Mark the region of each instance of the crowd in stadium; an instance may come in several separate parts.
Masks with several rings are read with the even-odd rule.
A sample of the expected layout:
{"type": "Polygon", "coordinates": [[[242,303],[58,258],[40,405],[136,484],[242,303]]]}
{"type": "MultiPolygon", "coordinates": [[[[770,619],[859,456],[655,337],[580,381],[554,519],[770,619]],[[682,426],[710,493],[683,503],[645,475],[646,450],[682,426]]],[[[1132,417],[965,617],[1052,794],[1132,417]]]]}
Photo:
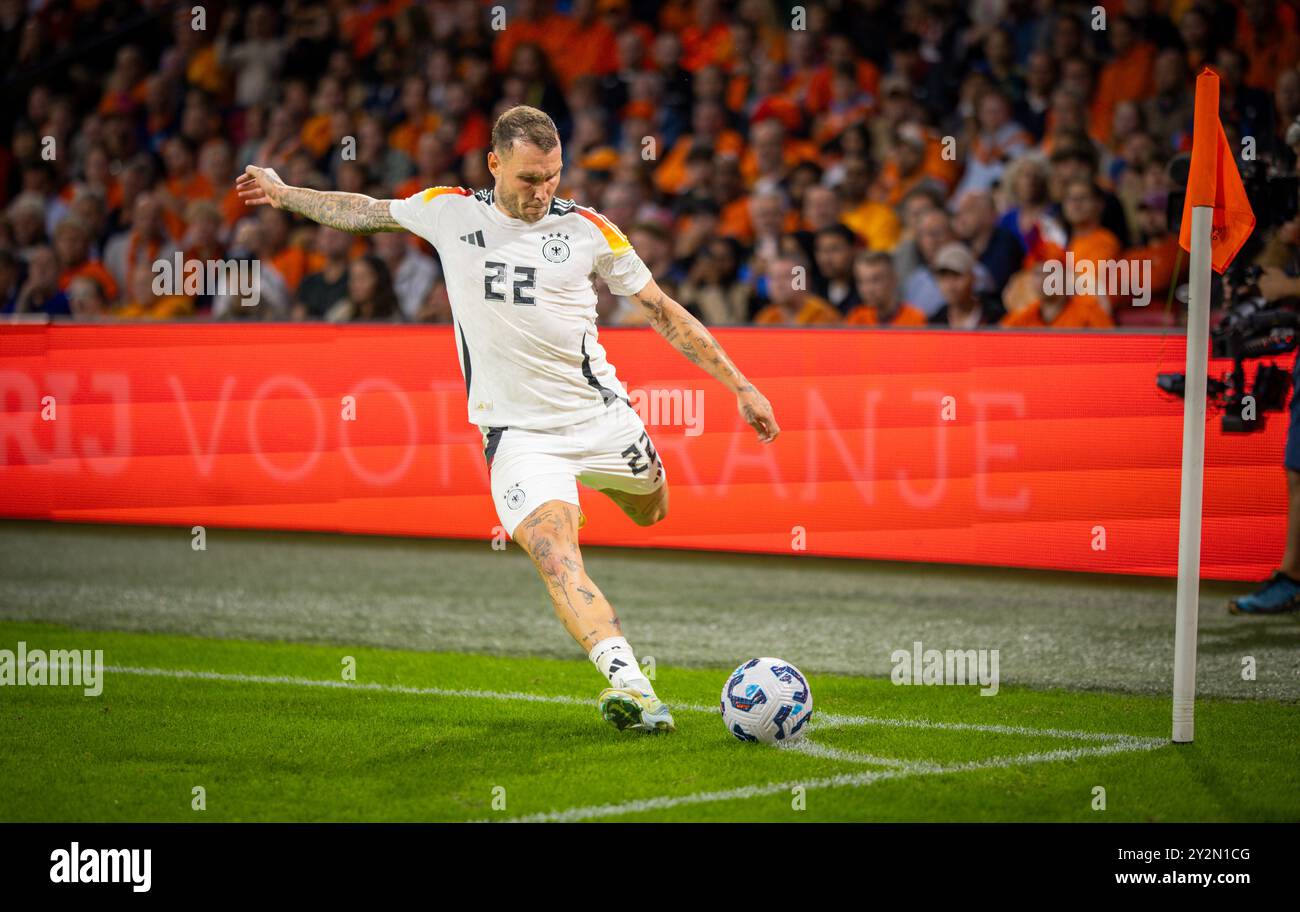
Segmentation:
{"type": "MultiPolygon", "coordinates": [[[[451,320],[436,250],[409,234],[346,235],[268,207],[246,208],[233,181],[248,163],[273,168],[290,184],[401,199],[430,186],[491,187],[485,158],[494,116],[514,104],[534,104],[552,115],[562,136],[565,168],[558,195],[595,208],[622,228],[663,288],[707,324],[1095,327],[1177,324],[1184,310],[1171,293],[1186,265],[1177,245],[1178,187],[1168,166],[1190,147],[1195,74],[1209,65],[1221,78],[1221,117],[1233,146],[1275,173],[1295,173],[1297,147],[1285,141],[1300,112],[1300,10],[1280,0],[1108,0],[846,0],[798,5],[767,0],[598,0],[483,2],[476,0],[290,0],[284,4],[0,0],[0,62],[11,116],[0,127],[0,312],[81,319],[451,320]],[[262,300],[250,309],[231,296],[156,294],[152,264],[180,252],[184,260],[258,260],[262,300]],[[1120,294],[1048,293],[1043,267],[1068,255],[1075,261],[1150,260],[1149,305],[1120,294]]],[[[1300,293],[1300,220],[1259,229],[1260,292],[1272,300],[1300,293]]],[[[644,321],[639,307],[598,284],[600,323],[623,326],[644,321]]]]}

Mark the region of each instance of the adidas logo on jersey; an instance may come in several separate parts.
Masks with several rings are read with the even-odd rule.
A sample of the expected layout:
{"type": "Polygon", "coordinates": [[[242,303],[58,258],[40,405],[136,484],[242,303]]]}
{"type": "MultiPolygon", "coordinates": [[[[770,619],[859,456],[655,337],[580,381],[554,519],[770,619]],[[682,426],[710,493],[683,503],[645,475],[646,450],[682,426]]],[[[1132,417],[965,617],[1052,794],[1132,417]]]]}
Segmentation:
{"type": "Polygon", "coordinates": [[[462,236],[459,239],[473,246],[486,247],[482,231],[478,230],[462,236]]]}

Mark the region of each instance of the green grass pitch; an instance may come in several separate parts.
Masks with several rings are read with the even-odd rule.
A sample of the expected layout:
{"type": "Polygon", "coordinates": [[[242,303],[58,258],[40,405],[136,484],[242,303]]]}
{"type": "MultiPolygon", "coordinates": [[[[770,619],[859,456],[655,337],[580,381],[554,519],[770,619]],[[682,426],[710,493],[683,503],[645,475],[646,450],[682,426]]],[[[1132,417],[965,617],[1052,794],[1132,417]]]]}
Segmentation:
{"type": "Polygon", "coordinates": [[[553,619],[531,565],[517,548],[495,553],[485,544],[208,530],[208,551],[193,552],[187,530],[3,523],[0,532],[0,649],[102,649],[107,668],[98,698],[69,687],[0,687],[0,821],[513,821],[518,820],[717,821],[1292,821],[1300,819],[1300,725],[1295,618],[1243,619],[1225,615],[1221,597],[1244,587],[1206,587],[1202,597],[1202,658],[1195,744],[1169,744],[1168,666],[1172,655],[1172,582],[822,560],[585,548],[589,570],[619,610],[638,655],[655,657],[656,689],[675,709],[679,732],[670,736],[621,735],[599,719],[594,704],[602,680],[553,619]],[[737,662],[756,654],[777,654],[801,666],[813,689],[816,715],[804,742],[784,749],[736,742],[715,712],[724,678],[737,662]],[[980,697],[977,687],[899,687],[889,681],[889,652],[916,639],[938,648],[1000,648],[1002,684],[996,697],[980,697]],[[1258,677],[1242,681],[1240,656],[1253,656],[1258,677]],[[355,662],[355,682],[342,679],[347,657],[355,662]],[[195,788],[203,788],[206,810],[193,809],[195,788]]]}

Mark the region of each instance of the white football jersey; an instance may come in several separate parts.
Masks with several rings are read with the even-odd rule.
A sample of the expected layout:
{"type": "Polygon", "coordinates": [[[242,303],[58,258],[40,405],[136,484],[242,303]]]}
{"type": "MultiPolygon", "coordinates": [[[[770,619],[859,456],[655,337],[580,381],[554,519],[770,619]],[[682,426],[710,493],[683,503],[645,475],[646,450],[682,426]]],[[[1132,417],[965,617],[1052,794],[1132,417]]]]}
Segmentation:
{"type": "Polygon", "coordinates": [[[601,276],[615,295],[630,295],[642,290],[653,276],[619,229],[592,209],[556,197],[545,217],[533,223],[510,217],[495,206],[492,188],[476,191],[455,187],[434,187],[389,205],[396,222],[434,245],[440,256],[451,305],[459,360],[467,391],[468,419],[472,425],[554,429],[590,419],[627,394],[598,339],[593,273],[601,276]]]}

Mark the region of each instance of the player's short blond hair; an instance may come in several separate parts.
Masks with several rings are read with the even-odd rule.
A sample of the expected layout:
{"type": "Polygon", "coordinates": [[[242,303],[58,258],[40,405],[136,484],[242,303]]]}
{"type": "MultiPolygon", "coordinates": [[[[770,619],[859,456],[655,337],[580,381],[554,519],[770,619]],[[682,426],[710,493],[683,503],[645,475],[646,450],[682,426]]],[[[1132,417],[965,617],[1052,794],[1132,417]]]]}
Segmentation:
{"type": "Polygon", "coordinates": [[[537,108],[525,105],[518,105],[505,110],[497,119],[492,129],[491,140],[492,151],[503,158],[513,151],[516,141],[536,146],[543,152],[549,152],[559,144],[558,130],[549,115],[537,108]]]}

